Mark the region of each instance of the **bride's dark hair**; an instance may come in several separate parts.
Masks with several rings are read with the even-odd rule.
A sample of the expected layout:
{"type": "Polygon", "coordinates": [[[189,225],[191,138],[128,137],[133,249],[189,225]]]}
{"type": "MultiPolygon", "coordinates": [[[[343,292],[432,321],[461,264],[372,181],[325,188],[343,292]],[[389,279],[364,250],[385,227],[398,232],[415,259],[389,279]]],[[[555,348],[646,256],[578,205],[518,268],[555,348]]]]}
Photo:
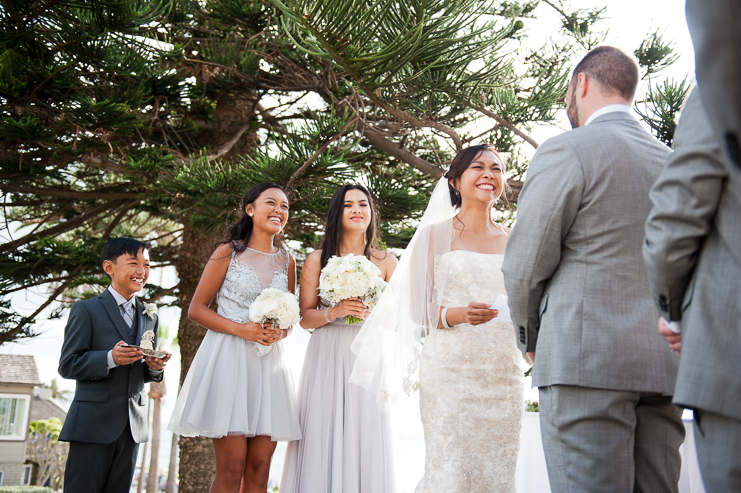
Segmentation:
{"type": "Polygon", "coordinates": [[[377,230],[377,223],[376,219],[377,215],[376,208],[372,197],[368,190],[363,186],[358,184],[347,184],[336,190],[329,202],[325,222],[325,231],[323,240],[320,247],[322,251],[321,258],[321,268],[324,268],[331,257],[340,255],[339,248],[342,232],[342,221],[346,191],[353,190],[359,190],[365,194],[368,200],[371,212],[371,220],[365,234],[366,240],[364,255],[370,259],[377,242],[378,235],[377,230]]]}
{"type": "MultiPolygon", "coordinates": [[[[253,229],[253,222],[252,217],[247,214],[245,210],[246,206],[252,203],[266,190],[275,188],[285,193],[285,191],[281,186],[271,182],[264,182],[252,186],[244,195],[241,202],[241,208],[242,214],[239,220],[234,224],[228,228],[225,240],[219,243],[230,243],[235,252],[241,252],[245,250],[253,229]]],[[[277,247],[280,241],[277,234],[273,241],[277,247]]]]}
{"type": "MultiPolygon", "coordinates": [[[[473,161],[484,151],[489,151],[495,154],[501,161],[504,173],[506,166],[506,162],[493,144],[480,144],[478,145],[470,146],[458,152],[452,161],[449,169],[443,176],[448,179],[449,191],[452,205],[456,208],[460,208],[462,201],[459,191],[454,187],[452,183],[459,179],[470,166],[473,161]]],[[[506,179],[503,180],[504,189],[503,194],[507,189],[508,185],[506,179]]]]}

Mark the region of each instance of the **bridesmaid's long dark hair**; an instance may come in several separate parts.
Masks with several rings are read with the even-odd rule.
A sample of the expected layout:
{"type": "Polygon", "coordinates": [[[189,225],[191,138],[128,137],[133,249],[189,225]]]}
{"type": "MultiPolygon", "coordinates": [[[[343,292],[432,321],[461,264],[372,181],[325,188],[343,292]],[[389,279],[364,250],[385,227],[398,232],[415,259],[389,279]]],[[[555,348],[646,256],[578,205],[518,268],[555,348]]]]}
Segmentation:
{"type": "Polygon", "coordinates": [[[340,255],[339,248],[342,232],[342,220],[344,208],[345,194],[350,190],[359,190],[365,194],[369,203],[371,214],[371,220],[366,232],[366,242],[364,250],[364,255],[370,260],[374,248],[377,248],[377,239],[378,237],[376,215],[376,208],[372,197],[368,190],[363,186],[358,184],[348,184],[336,190],[329,202],[325,223],[325,231],[324,238],[320,247],[322,251],[321,258],[321,268],[323,269],[331,257],[340,255]]]}
{"type": "MultiPolygon", "coordinates": [[[[271,182],[264,182],[252,186],[245,194],[242,199],[241,204],[242,215],[238,221],[228,228],[225,240],[219,243],[230,243],[235,252],[241,252],[245,250],[253,229],[253,219],[245,211],[246,205],[253,203],[264,191],[274,188],[285,192],[281,186],[271,182]]],[[[275,242],[275,246],[279,246],[278,234],[273,242],[275,242]]]]}

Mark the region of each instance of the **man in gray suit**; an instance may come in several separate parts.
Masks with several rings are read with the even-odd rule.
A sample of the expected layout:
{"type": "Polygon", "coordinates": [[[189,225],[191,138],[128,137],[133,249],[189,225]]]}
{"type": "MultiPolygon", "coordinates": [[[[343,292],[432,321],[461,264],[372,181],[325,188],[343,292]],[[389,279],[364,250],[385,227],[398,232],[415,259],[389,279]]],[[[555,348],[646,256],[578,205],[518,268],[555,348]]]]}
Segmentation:
{"type": "Polygon", "coordinates": [[[567,95],[567,113],[574,129],[544,142],[533,156],[519,200],[517,222],[509,240],[502,269],[519,347],[534,359],[533,382],[540,390],[540,421],[551,487],[554,493],[677,492],[681,461],[678,449],[685,438],[680,409],[671,403],[678,362],[656,330],[656,317],[641,254],[644,223],[651,207],[647,193],[672,152],[643,129],[630,110],[639,77],[636,61],[616,48],[604,46],[591,50],[575,68],[567,95]]]}
{"type": "Polygon", "coordinates": [[[71,442],[65,473],[64,491],[71,493],[128,493],[132,481],[139,443],[148,440],[147,408],[148,400],[144,386],[145,382],[162,381],[164,367],[170,356],[160,359],[149,357],[143,359],[142,351],[128,345],[138,345],[145,331],[152,331],[156,345],[158,328],[157,314],[148,313],[134,294],[142,289],[149,275],[149,244],[130,238],[116,238],[107,242],[101,252],[101,263],[104,271],[111,280],[111,286],[96,298],[78,302],[73,305],[68,319],[58,372],[62,377],[76,380],[76,391],[59,439],[71,442]]]}
{"type": "Polygon", "coordinates": [[[696,74],[699,90],[710,121],[715,129],[728,158],[737,166],[741,167],[741,85],[739,81],[741,77],[741,3],[737,0],[688,0],[686,4],[686,15],[695,50],[696,74]]]}
{"type": "Polygon", "coordinates": [[[741,491],[741,328],[741,291],[739,287],[741,272],[741,169],[724,158],[721,140],[717,139],[697,88],[688,99],[675,135],[675,152],[651,191],[652,209],[646,224],[646,240],[643,251],[656,304],[660,314],[659,328],[681,357],[674,399],[677,404],[694,410],[696,449],[707,493],[741,491]]]}

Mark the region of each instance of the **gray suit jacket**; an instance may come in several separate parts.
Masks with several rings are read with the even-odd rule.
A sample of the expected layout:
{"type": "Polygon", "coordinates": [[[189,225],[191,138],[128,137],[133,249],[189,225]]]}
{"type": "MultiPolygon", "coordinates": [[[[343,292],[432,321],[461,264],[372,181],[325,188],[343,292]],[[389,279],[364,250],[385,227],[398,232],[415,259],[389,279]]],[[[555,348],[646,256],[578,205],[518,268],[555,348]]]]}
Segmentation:
{"type": "Polygon", "coordinates": [[[143,360],[128,365],[107,369],[107,353],[121,340],[138,345],[142,334],[149,329],[153,331],[157,343],[158,321],[156,315],[153,319],[143,314],[143,305],[137,299],[135,307],[138,327],[136,340],[131,340],[128,334],[128,327],[122,317],[113,295],[107,289],[98,297],[76,303],[72,306],[65,331],[65,337],[58,371],[62,377],[76,380],[76,392],[60,435],[59,440],[103,444],[111,443],[119,438],[128,421],[135,442],[140,443],[148,440],[147,415],[148,400],[144,386],[145,382],[162,380],[164,371],[154,371],[145,364],[143,360]]]}
{"type": "Polygon", "coordinates": [[[688,99],[675,135],[675,153],[651,191],[653,208],[646,224],[646,241],[643,250],[655,301],[661,315],[670,320],[682,322],[682,345],[679,372],[674,398],[675,402],[686,407],[704,409],[741,420],[741,241],[741,168],[727,162],[712,129],[699,94],[695,89],[688,99]]]}
{"type": "Polygon", "coordinates": [[[502,269],[519,347],[524,351],[536,351],[533,384],[538,387],[561,384],[615,390],[657,392],[670,395],[674,388],[677,368],[676,358],[656,329],[656,315],[641,254],[644,224],[651,207],[648,194],[651,185],[658,176],[671,151],[645,131],[632,114],[617,112],[600,116],[588,126],[575,129],[548,140],[540,146],[532,160],[519,198],[517,221],[508,243],[502,269]]]}
{"type": "Polygon", "coordinates": [[[688,0],[686,4],[687,21],[691,34],[695,51],[696,73],[698,84],[707,113],[729,157],[735,165],[741,167],[741,83],[741,30],[738,25],[741,20],[741,3],[737,0],[688,0]]]}

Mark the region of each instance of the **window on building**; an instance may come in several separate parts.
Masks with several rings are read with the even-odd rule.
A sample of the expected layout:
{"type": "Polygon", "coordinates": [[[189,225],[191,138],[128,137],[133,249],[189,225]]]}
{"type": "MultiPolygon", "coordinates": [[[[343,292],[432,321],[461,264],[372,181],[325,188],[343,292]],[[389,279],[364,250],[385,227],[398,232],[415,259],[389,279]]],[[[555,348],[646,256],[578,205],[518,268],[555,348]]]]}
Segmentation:
{"type": "Polygon", "coordinates": [[[24,464],[23,469],[21,480],[21,486],[26,486],[31,485],[32,468],[32,464],[24,464]]]}
{"type": "Polygon", "coordinates": [[[4,485],[3,484],[3,480],[4,472],[2,471],[0,471],[0,486],[4,485]]]}
{"type": "Polygon", "coordinates": [[[0,440],[21,440],[25,439],[25,432],[28,425],[27,421],[29,412],[30,400],[30,395],[10,394],[0,394],[0,440]]]}

